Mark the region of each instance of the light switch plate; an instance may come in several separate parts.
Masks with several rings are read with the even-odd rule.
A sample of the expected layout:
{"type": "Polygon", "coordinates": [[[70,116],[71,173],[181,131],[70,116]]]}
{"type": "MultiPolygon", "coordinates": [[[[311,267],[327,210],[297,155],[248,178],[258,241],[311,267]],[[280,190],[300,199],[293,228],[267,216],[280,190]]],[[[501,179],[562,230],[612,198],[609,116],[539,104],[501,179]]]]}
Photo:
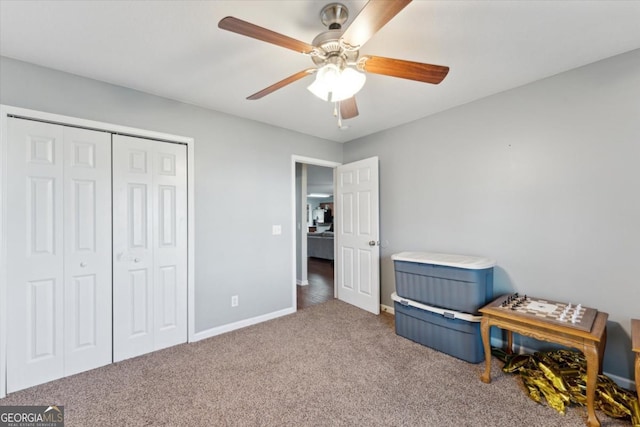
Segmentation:
{"type": "Polygon", "coordinates": [[[282,229],[281,225],[273,225],[272,228],[272,234],[275,235],[281,235],[282,233],[282,229]]]}

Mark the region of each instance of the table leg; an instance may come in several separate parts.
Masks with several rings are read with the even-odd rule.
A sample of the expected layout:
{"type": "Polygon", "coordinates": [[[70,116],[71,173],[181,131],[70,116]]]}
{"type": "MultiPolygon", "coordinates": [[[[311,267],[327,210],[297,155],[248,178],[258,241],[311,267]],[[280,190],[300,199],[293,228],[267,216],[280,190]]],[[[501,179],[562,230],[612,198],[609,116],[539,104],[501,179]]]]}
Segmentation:
{"type": "Polygon", "coordinates": [[[587,412],[588,416],[587,425],[590,427],[599,427],[600,423],[595,412],[595,394],[597,383],[597,378],[600,368],[599,364],[600,356],[598,349],[598,344],[595,343],[585,346],[584,351],[587,362],[587,385],[586,389],[587,401],[587,412]]]}
{"type": "Polygon", "coordinates": [[[491,383],[491,359],[490,336],[490,324],[489,320],[487,316],[483,316],[481,320],[481,335],[484,349],[485,357],[485,370],[481,377],[481,381],[485,383],[491,383]]]}
{"type": "Polygon", "coordinates": [[[602,374],[603,372],[603,362],[607,339],[607,329],[605,328],[603,332],[603,334],[598,345],[598,353],[599,357],[598,361],[599,363],[599,367],[598,374],[602,374]]]}
{"type": "Polygon", "coordinates": [[[513,354],[513,333],[510,329],[506,331],[507,335],[507,348],[506,353],[509,354],[513,354]]]}

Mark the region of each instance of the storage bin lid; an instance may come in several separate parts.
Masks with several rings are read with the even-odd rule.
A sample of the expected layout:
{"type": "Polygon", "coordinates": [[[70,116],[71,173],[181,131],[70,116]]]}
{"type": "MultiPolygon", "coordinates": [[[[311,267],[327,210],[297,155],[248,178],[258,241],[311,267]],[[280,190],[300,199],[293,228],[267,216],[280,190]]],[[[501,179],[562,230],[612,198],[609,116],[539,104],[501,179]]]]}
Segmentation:
{"type": "Polygon", "coordinates": [[[403,261],[427,264],[441,265],[465,269],[484,269],[493,267],[496,265],[496,261],[488,258],[462,255],[425,252],[402,252],[397,254],[394,254],[390,257],[395,261],[403,261]]]}

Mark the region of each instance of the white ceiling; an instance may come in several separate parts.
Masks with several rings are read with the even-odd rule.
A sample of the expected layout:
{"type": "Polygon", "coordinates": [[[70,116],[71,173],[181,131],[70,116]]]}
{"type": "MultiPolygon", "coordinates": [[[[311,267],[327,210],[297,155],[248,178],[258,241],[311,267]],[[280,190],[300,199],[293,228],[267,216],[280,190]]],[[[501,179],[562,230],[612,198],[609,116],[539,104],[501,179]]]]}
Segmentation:
{"type": "MultiPolygon", "coordinates": [[[[347,122],[349,129],[339,130],[332,114],[332,105],[316,98],[305,89],[314,77],[307,77],[256,101],[245,100],[247,96],[312,65],[311,59],[287,49],[218,29],[217,24],[221,18],[231,15],[308,43],[319,33],[325,30],[318,16],[322,6],[331,1],[78,1],[24,1],[0,0],[0,54],[6,56],[127,87],[331,140],[344,142],[399,125],[499,92],[640,47],[640,1],[413,1],[361,48],[361,53],[450,66],[450,73],[439,86],[391,77],[369,74],[366,85],[357,96],[360,116],[347,122]]],[[[350,11],[350,22],[367,1],[344,0],[350,11]]]]}

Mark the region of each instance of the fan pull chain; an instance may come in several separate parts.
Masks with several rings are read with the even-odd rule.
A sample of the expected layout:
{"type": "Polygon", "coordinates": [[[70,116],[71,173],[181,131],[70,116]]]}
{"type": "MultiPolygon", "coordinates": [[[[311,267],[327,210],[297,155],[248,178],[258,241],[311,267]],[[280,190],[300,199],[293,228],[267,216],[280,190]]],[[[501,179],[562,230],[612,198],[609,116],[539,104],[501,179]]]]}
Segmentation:
{"type": "Polygon", "coordinates": [[[342,128],[342,117],[340,107],[340,101],[339,101],[334,104],[334,117],[337,117],[338,121],[338,128],[342,128]]]}

